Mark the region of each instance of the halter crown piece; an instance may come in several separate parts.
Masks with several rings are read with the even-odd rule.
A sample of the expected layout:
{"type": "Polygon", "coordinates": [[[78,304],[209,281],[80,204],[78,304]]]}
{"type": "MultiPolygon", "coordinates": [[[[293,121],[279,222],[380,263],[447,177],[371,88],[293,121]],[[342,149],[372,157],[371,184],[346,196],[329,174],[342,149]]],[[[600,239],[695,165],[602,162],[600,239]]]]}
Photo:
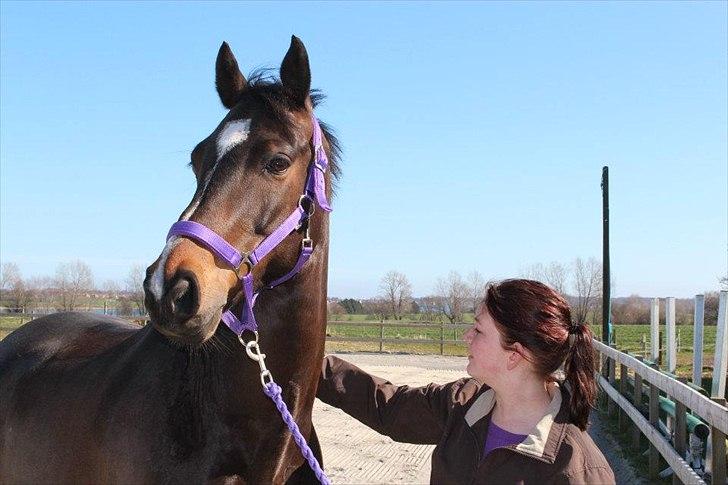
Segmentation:
{"type": "Polygon", "coordinates": [[[282,398],[282,388],[275,383],[271,374],[265,364],[265,355],[260,350],[257,331],[258,327],[253,310],[256,299],[260,291],[278,286],[298,274],[313,252],[313,243],[309,236],[309,219],[317,205],[326,212],[332,211],[326,196],[325,185],[325,174],[329,163],[323,145],[321,128],[316,117],[312,114],[313,131],[312,136],[313,158],[308,168],[305,187],[297,206],[281,225],[277,228],[249,253],[242,253],[214,231],[202,224],[190,220],[179,221],[173,224],[166,239],[177,236],[189,237],[199,242],[234,269],[240,278],[245,300],[240,318],[236,317],[231,310],[226,310],[220,319],[235,333],[251,359],[257,362],[260,367],[260,376],[264,392],[274,403],[291,433],[303,456],[322,485],[331,483],[305,440],[282,398]],[[304,227],[305,232],[297,262],[289,272],[254,292],[252,271],[253,267],[281,243],[288,235],[304,227]],[[242,336],[246,329],[254,333],[256,339],[245,343],[242,336]],[[241,265],[247,265],[248,269],[246,275],[241,276],[241,265]]]}
{"type": "Polygon", "coordinates": [[[190,220],[179,221],[173,224],[167,236],[167,240],[175,236],[189,237],[201,243],[222,260],[226,262],[238,273],[245,298],[242,314],[239,319],[229,309],[222,314],[222,320],[239,338],[247,330],[254,332],[258,329],[253,310],[255,302],[260,291],[273,288],[289,280],[298,273],[309,259],[313,251],[313,243],[309,236],[309,218],[314,213],[315,204],[328,213],[332,210],[326,196],[324,176],[329,164],[323,145],[321,128],[316,117],[312,114],[313,135],[312,133],[313,159],[308,168],[306,184],[297,206],[284,222],[249,253],[242,253],[213,231],[202,224],[190,220]],[[290,272],[254,292],[253,283],[252,268],[293,232],[305,226],[305,233],[298,260],[290,272]],[[248,273],[240,277],[240,269],[245,264],[248,268],[248,273]]]}

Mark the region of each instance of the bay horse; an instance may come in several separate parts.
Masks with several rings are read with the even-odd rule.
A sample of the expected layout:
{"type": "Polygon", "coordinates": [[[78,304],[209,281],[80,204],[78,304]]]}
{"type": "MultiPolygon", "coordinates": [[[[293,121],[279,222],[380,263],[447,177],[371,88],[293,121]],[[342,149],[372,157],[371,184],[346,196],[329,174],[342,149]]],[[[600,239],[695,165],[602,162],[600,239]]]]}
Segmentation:
{"type": "MultiPolygon", "coordinates": [[[[0,343],[0,483],[308,483],[316,481],[272,402],[262,391],[259,365],[248,357],[235,332],[220,322],[225,310],[244,315],[245,298],[238,279],[247,276],[254,290],[261,290],[252,315],[260,322],[258,342],[267,355],[266,364],[282,390],[282,397],[319,462],[322,453],[310,419],[325,343],[329,220],[325,210],[307,211],[308,217],[259,262],[231,268],[204,244],[192,237],[171,236],[158,259],[148,268],[144,288],[151,323],[143,328],[113,317],[76,313],[61,313],[37,319],[14,331],[0,343]],[[307,239],[312,252],[298,274],[272,289],[267,287],[293,268],[307,239]]],[[[223,105],[229,110],[216,129],[191,151],[191,166],[197,181],[196,193],[178,220],[205,226],[243,253],[257,247],[299,203],[317,151],[311,141],[319,126],[312,112],[321,95],[310,89],[311,76],[307,52],[302,42],[294,36],[280,67],[280,81],[259,70],[246,80],[226,42],[221,45],[216,62],[216,88],[223,105]]],[[[330,198],[332,179],[337,175],[338,144],[324,124],[320,141],[331,164],[321,183],[330,198]]]]}

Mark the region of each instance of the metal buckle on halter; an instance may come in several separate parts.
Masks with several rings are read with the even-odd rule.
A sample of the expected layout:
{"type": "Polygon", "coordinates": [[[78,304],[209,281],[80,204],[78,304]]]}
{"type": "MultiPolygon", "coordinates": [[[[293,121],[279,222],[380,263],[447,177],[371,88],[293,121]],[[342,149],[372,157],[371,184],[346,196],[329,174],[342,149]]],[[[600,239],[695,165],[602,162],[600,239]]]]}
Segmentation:
{"type": "Polygon", "coordinates": [[[307,217],[309,217],[313,215],[315,211],[315,204],[313,198],[307,194],[302,194],[299,199],[298,203],[298,207],[299,207],[303,210],[307,217]],[[306,205],[303,205],[305,201],[306,205]]]}
{"type": "Polygon", "coordinates": [[[234,273],[235,272],[239,279],[243,279],[248,274],[252,271],[253,265],[250,259],[248,254],[243,253],[243,257],[241,261],[237,266],[233,268],[234,273]],[[244,264],[247,268],[247,272],[244,274],[241,273],[241,269],[244,264]]]}
{"type": "Polygon", "coordinates": [[[313,246],[313,241],[311,238],[307,237],[306,236],[303,240],[302,238],[302,249],[311,249],[313,246]]]}

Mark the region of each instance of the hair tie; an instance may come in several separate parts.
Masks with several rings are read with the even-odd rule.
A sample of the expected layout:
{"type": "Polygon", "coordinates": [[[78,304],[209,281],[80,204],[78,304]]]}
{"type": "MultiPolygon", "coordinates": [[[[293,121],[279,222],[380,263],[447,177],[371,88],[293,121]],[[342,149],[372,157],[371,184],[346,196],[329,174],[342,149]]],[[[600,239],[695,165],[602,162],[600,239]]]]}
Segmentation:
{"type": "Polygon", "coordinates": [[[574,324],[576,325],[571,325],[569,328],[569,333],[570,335],[574,335],[580,333],[584,324],[574,324]]]}
{"type": "Polygon", "coordinates": [[[573,348],[575,340],[576,340],[576,336],[581,333],[582,328],[583,324],[575,324],[577,325],[572,325],[569,327],[568,334],[569,349],[571,350],[573,348]]]}

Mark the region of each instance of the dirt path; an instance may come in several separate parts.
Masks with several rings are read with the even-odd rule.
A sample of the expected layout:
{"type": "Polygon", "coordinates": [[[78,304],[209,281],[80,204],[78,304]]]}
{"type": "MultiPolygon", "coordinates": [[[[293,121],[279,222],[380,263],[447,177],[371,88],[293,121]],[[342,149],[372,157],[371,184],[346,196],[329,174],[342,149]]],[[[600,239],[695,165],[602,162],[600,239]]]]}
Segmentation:
{"type": "MultiPolygon", "coordinates": [[[[429,484],[430,458],[434,446],[396,443],[392,440],[373,431],[339,410],[317,400],[314,406],[313,418],[323,449],[325,469],[334,484],[429,484]]],[[[397,384],[423,385],[432,382],[445,383],[464,376],[466,357],[427,356],[404,354],[343,354],[339,356],[371,373],[384,377],[397,384]]],[[[590,432],[609,460],[618,476],[617,483],[640,483],[629,466],[621,460],[621,452],[615,442],[605,433],[601,424],[595,422],[590,432]]],[[[592,419],[598,420],[594,414],[592,419]]]]}

